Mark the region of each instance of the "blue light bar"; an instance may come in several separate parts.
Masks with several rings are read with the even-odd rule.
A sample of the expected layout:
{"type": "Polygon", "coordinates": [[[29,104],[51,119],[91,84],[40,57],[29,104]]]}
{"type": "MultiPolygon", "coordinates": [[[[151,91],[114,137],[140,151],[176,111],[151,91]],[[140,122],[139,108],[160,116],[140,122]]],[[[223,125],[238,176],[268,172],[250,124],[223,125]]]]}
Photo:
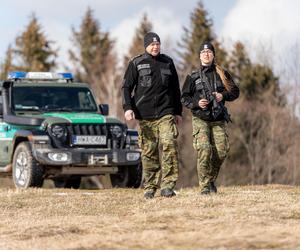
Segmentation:
{"type": "Polygon", "coordinates": [[[72,73],[67,73],[69,72],[64,73],[60,73],[42,72],[20,72],[14,71],[16,72],[11,72],[9,73],[7,78],[9,79],[16,80],[68,80],[73,80],[73,76],[72,73]]]}
{"type": "Polygon", "coordinates": [[[60,75],[65,79],[73,80],[73,74],[68,72],[64,72],[66,73],[57,73],[60,75]]]}
{"type": "Polygon", "coordinates": [[[23,79],[25,78],[27,73],[25,72],[21,72],[15,71],[13,72],[9,72],[7,78],[10,79],[23,79]]]}

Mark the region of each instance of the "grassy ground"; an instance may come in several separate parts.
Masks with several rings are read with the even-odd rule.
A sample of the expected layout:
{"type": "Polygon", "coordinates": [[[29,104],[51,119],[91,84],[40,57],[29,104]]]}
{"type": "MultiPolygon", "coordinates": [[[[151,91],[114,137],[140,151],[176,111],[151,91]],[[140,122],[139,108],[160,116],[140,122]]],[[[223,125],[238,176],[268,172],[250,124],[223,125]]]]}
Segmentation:
{"type": "Polygon", "coordinates": [[[178,190],[176,198],[162,198],[158,195],[152,200],[143,200],[143,190],[116,189],[92,190],[34,189],[26,190],[0,189],[0,249],[98,249],[222,249],[300,249],[300,187],[277,186],[268,186],[220,187],[218,195],[206,196],[199,196],[197,189],[188,189],[178,190]]]}

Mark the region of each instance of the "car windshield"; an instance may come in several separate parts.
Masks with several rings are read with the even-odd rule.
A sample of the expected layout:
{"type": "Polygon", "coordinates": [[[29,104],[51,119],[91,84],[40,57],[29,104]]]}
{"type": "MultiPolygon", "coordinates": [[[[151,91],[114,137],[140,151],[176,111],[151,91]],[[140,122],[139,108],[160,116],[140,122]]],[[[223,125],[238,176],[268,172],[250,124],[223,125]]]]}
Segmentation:
{"type": "Polygon", "coordinates": [[[97,106],[93,97],[89,89],[84,87],[55,87],[49,86],[45,87],[29,86],[14,86],[12,93],[12,104],[15,111],[37,111],[41,112],[58,111],[65,111],[69,112],[73,111],[80,112],[89,111],[93,112],[97,111],[97,106]]]}

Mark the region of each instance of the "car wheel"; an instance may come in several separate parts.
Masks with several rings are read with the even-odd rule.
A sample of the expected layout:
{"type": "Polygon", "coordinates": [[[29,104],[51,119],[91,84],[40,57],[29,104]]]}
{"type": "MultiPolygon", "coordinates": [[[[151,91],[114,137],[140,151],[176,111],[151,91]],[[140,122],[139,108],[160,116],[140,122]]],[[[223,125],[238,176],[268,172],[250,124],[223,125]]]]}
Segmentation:
{"type": "Polygon", "coordinates": [[[119,167],[119,171],[115,174],[111,174],[111,182],[113,187],[128,188],[139,188],[141,184],[142,178],[142,165],[140,162],[140,164],[132,166],[123,166],[119,167]]]}
{"type": "Polygon", "coordinates": [[[43,176],[44,172],[43,168],[35,159],[32,154],[31,146],[29,142],[21,142],[17,147],[14,153],[13,158],[13,179],[14,183],[17,188],[40,187],[42,187],[44,180],[43,176]]]}
{"type": "Polygon", "coordinates": [[[142,178],[142,163],[137,164],[139,165],[131,166],[129,168],[129,178],[128,182],[127,187],[135,188],[139,188],[141,186],[142,178]]]}
{"type": "Polygon", "coordinates": [[[112,186],[115,187],[123,188],[127,187],[129,176],[128,167],[126,166],[121,166],[116,174],[112,174],[110,175],[111,181],[112,186]]]}

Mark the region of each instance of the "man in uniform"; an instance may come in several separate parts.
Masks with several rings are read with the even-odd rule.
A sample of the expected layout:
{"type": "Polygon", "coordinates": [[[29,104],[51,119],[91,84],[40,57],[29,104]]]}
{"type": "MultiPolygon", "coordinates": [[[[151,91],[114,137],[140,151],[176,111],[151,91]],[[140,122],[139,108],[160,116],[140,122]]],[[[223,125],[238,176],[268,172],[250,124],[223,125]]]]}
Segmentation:
{"type": "Polygon", "coordinates": [[[142,151],[142,156],[145,198],[150,199],[154,197],[156,191],[159,187],[159,177],[161,172],[161,196],[168,197],[176,196],[174,189],[178,176],[178,159],[176,139],[178,135],[177,124],[181,123],[182,106],[180,100],[180,91],[178,77],[173,61],[170,57],[160,53],[160,38],[156,33],[150,32],[145,35],[144,40],[145,53],[137,56],[131,60],[125,73],[122,87],[123,107],[125,114],[125,119],[128,121],[136,119],[139,121],[139,141],[142,151]],[[161,164],[159,158],[159,145],[162,146],[161,164]]]}
{"type": "Polygon", "coordinates": [[[232,101],[239,97],[239,90],[229,73],[216,64],[215,59],[215,50],[213,46],[210,42],[206,42],[201,45],[199,52],[200,64],[200,68],[187,76],[182,91],[182,102],[187,108],[191,109],[192,114],[193,134],[193,145],[197,153],[197,169],[200,189],[200,193],[205,195],[218,192],[215,184],[220,168],[226,157],[229,150],[228,137],[226,131],[226,126],[225,121],[230,121],[230,117],[225,106],[225,101],[232,101]]]}

